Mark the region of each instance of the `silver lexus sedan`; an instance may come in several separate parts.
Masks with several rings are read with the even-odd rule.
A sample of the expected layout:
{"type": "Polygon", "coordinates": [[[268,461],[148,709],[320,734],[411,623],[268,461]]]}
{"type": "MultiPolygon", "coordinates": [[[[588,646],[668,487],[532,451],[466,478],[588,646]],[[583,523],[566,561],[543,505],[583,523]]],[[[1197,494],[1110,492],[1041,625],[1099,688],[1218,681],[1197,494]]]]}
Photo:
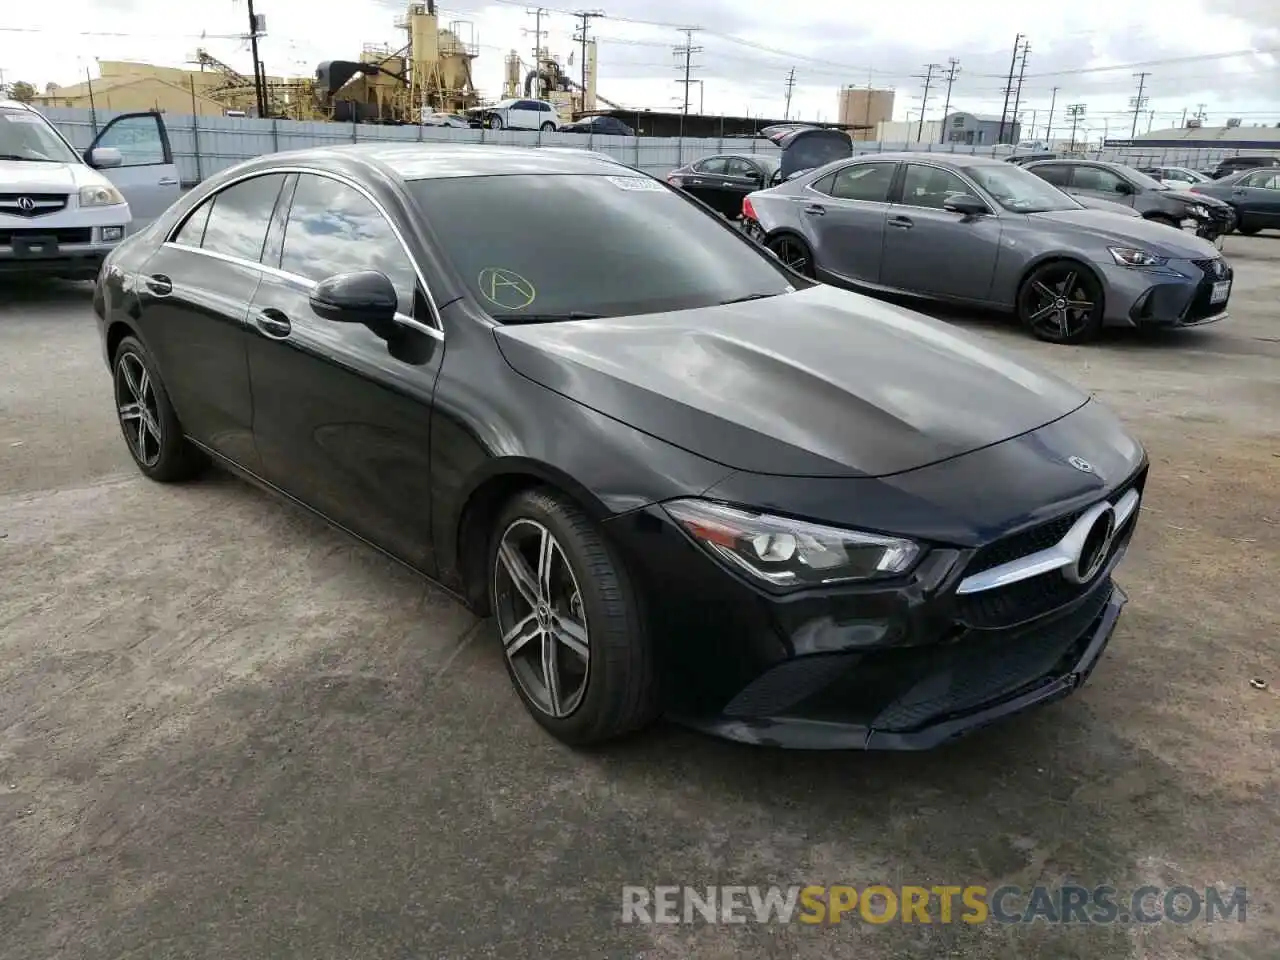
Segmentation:
{"type": "Polygon", "coordinates": [[[1186,327],[1225,319],[1234,272],[1213,244],[1173,227],[1086,206],[1017,165],[977,156],[900,153],[869,155],[834,162],[802,174],[778,186],[749,194],[743,205],[744,229],[797,272],[838,286],[1011,311],[1034,336],[1056,343],[1080,343],[1094,338],[1103,326],[1186,327]]]}

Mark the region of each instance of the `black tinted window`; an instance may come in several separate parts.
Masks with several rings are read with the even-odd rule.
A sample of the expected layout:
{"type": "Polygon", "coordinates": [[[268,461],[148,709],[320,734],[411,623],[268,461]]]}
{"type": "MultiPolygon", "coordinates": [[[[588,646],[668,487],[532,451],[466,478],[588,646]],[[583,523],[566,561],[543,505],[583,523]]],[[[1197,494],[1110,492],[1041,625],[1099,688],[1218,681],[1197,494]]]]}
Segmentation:
{"type": "Polygon", "coordinates": [[[1072,180],[1073,189],[1109,193],[1116,193],[1119,186],[1122,182],[1122,178],[1108,170],[1101,168],[1081,166],[1075,168],[1072,180]]]}
{"type": "Polygon", "coordinates": [[[836,175],[833,173],[822,177],[810,185],[812,189],[830,196],[836,175]]]}
{"type": "Polygon", "coordinates": [[[971,190],[956,174],[937,168],[915,163],[907,165],[903,188],[902,204],[913,206],[942,209],[949,198],[961,194],[972,194],[971,190]]]}
{"type": "Polygon", "coordinates": [[[285,178],[285,174],[270,174],[243,181],[222,191],[215,195],[203,236],[202,249],[256,262],[260,259],[269,222],[282,184],[285,178]]]}
{"type": "Polygon", "coordinates": [[[886,162],[851,165],[837,171],[829,192],[831,196],[841,199],[877,202],[883,202],[887,200],[896,167],[896,163],[886,162]]]}
{"type": "Polygon", "coordinates": [[[409,183],[450,262],[478,302],[498,320],[528,314],[561,316],[570,313],[617,316],[703,307],[755,293],[771,295],[787,292],[791,281],[778,263],[716,218],[657,180],[633,175],[529,175],[481,176],[416,181],[409,183]]]}
{"type": "Polygon", "coordinates": [[[336,274],[376,269],[388,276],[396,287],[402,314],[411,315],[417,278],[411,261],[385,218],[363,194],[344,183],[316,175],[304,174],[299,177],[285,231],[281,269],[318,282],[336,274]]]}
{"type": "Polygon", "coordinates": [[[727,168],[727,158],[711,158],[697,162],[694,166],[694,170],[700,173],[716,175],[725,175],[727,168]]]}
{"type": "Polygon", "coordinates": [[[192,212],[172,240],[177,243],[192,247],[201,247],[206,224],[213,205],[211,200],[206,200],[192,212]]]}
{"type": "Polygon", "coordinates": [[[1067,185],[1070,177],[1070,168],[1063,165],[1043,165],[1028,168],[1030,172],[1051,184],[1061,187],[1067,185]]]}

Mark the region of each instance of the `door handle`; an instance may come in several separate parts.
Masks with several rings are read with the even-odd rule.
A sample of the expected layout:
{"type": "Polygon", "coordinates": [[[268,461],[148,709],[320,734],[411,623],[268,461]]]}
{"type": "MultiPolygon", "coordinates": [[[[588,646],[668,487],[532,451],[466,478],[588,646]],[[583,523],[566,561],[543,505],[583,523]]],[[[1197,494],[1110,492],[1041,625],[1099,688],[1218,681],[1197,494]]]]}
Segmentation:
{"type": "Polygon", "coordinates": [[[285,339],[291,334],[291,324],[287,316],[280,311],[273,308],[265,308],[255,313],[254,322],[258,329],[266,336],[273,339],[285,339]]]}
{"type": "Polygon", "coordinates": [[[888,226],[903,229],[911,229],[913,226],[913,222],[910,218],[903,216],[899,216],[888,219],[888,226]]]}
{"type": "Polygon", "coordinates": [[[173,287],[171,279],[164,275],[157,274],[145,278],[144,282],[149,291],[157,297],[165,297],[172,293],[173,287]]]}
{"type": "Polygon", "coordinates": [[[820,216],[825,215],[826,209],[824,206],[817,204],[812,204],[802,209],[804,213],[813,216],[820,216]]]}
{"type": "Polygon", "coordinates": [[[158,180],[158,185],[163,186],[174,186],[179,185],[178,179],[171,177],[165,177],[158,180]]]}

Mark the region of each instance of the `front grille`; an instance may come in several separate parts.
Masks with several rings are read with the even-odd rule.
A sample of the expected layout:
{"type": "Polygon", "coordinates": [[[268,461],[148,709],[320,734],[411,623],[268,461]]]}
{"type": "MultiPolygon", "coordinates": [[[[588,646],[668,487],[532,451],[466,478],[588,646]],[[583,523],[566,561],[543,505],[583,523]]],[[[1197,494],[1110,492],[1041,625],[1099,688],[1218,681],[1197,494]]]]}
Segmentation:
{"type": "MultiPolygon", "coordinates": [[[[994,629],[1008,627],[1045,615],[1070,603],[1097,586],[1097,582],[1081,585],[1070,583],[1057,570],[979,593],[961,595],[956,598],[956,618],[963,626],[979,629],[994,629]]],[[[966,568],[965,575],[969,576],[1053,546],[1089,508],[1090,504],[1024,531],[1013,534],[979,550],[966,568]]],[[[1119,486],[1107,499],[1114,504],[1130,489],[1143,489],[1146,474],[1145,470],[1119,486]]],[[[1126,543],[1134,528],[1132,519],[1129,526],[1116,538],[1107,561],[1126,543]]]]}
{"type": "Polygon", "coordinates": [[[82,244],[91,242],[92,227],[78,228],[42,229],[35,228],[7,229],[0,228],[0,246],[11,246],[15,237],[28,239],[49,238],[54,239],[59,244],[82,244]]]}
{"type": "Polygon", "coordinates": [[[1211,303],[1211,295],[1215,282],[1231,279],[1233,271],[1223,258],[1208,259],[1191,261],[1193,264],[1204,272],[1204,278],[1197,286],[1195,294],[1180,319],[1185,323],[1193,323],[1221,313],[1226,307],[1226,302],[1211,303]]]}
{"type": "Polygon", "coordinates": [[[8,192],[0,194],[0,213],[27,218],[33,218],[59,212],[66,208],[69,200],[68,195],[48,193],[33,194],[8,192]]]}

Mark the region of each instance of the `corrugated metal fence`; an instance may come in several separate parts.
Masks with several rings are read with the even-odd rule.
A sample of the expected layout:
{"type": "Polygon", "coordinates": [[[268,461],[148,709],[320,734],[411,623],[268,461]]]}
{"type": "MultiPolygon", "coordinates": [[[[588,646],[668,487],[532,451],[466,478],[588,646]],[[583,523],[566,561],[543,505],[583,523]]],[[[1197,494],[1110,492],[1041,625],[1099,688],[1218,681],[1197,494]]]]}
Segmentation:
{"type": "MultiPolygon", "coordinates": [[[[189,186],[225,168],[266,153],[340,143],[438,141],[488,143],[534,147],[572,147],[592,149],[610,155],[627,164],[658,176],[698,158],[723,153],[757,153],[777,156],[777,149],[766,140],[757,138],[639,138],[498,130],[474,130],[434,127],[373,125],[169,114],[164,118],[183,182],[189,186]]],[[[1237,151],[1224,149],[1158,148],[1129,147],[1090,151],[1089,156],[1117,160],[1135,165],[1174,165],[1206,170],[1237,151]]],[[[43,111],[77,149],[85,149],[100,129],[117,113],[65,108],[49,108],[43,111]]],[[[860,154],[908,149],[1007,156],[1009,147],[975,146],[909,143],[881,143],[857,141],[854,149],[860,154]]]]}

